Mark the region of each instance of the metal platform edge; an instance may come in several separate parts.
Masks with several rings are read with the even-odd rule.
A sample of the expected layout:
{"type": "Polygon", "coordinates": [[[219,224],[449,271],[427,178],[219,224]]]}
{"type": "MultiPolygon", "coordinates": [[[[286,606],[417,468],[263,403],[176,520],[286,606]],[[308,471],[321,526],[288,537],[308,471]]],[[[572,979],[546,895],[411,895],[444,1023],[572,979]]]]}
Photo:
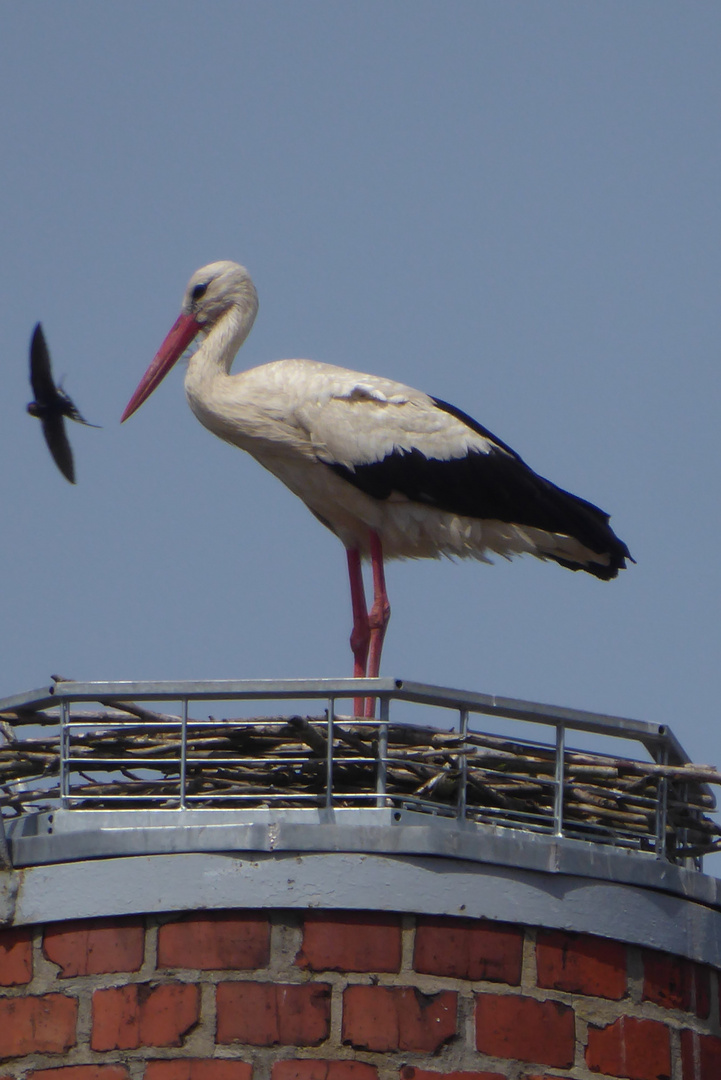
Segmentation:
{"type": "Polygon", "coordinates": [[[597,844],[539,834],[524,835],[493,827],[436,820],[429,826],[426,815],[384,808],[230,813],[214,811],[57,811],[51,824],[36,818],[33,833],[21,835],[20,822],[7,833],[16,869],[0,873],[0,924],[19,925],[76,919],[210,908],[289,908],[362,909],[487,918],[590,933],[672,953],[721,967],[721,880],[647,856],[600,849],[597,844]]]}
{"type": "Polygon", "coordinates": [[[292,849],[212,851],[127,856],[38,865],[0,873],[0,922],[13,926],[54,923],[66,920],[228,909],[275,910],[362,910],[473,918],[585,933],[660,951],[721,968],[721,909],[688,897],[621,882],[464,858],[462,847],[454,857],[424,853],[422,838],[417,836],[416,850],[389,852],[337,850],[302,850],[297,843],[292,849]]]}

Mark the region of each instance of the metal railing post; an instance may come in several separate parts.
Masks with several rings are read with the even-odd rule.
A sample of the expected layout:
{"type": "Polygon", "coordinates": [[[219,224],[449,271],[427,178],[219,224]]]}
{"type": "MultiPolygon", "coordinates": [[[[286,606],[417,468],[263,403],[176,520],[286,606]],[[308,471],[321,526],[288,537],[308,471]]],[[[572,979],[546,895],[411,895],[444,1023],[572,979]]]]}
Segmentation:
{"type": "Polygon", "coordinates": [[[187,740],[188,704],[188,697],[182,698],[181,729],[180,768],[180,808],[183,809],[187,808],[187,740]]]}
{"type": "Polygon", "coordinates": [[[328,809],[333,805],[333,750],[334,728],[335,704],[335,698],[331,697],[328,699],[327,722],[326,774],[326,794],[325,804],[328,809]]]}
{"type": "Polygon", "coordinates": [[[564,787],[565,777],[565,728],[564,724],[557,724],[556,729],[555,769],[554,814],[554,835],[562,838],[563,832],[564,787]]]}
{"type": "Polygon", "coordinates": [[[69,802],[69,767],[68,763],[69,755],[69,702],[65,698],[61,703],[61,722],[60,745],[60,784],[61,806],[66,807],[69,802]]]}
{"type": "Polygon", "coordinates": [[[461,738],[461,744],[459,770],[459,784],[457,804],[457,818],[460,820],[465,820],[467,803],[467,754],[466,739],[468,730],[469,714],[469,709],[461,709],[459,729],[461,738]]]}
{"type": "Polygon", "coordinates": [[[376,805],[380,807],[386,806],[387,774],[388,732],[390,699],[384,696],[380,701],[380,711],[381,721],[378,738],[378,753],[376,787],[377,796],[376,805]]]}
{"type": "MultiPolygon", "coordinates": [[[[668,778],[664,775],[660,775],[658,781],[656,815],[656,859],[667,859],[666,844],[666,838],[668,799],[668,778]]],[[[666,765],[668,761],[668,748],[664,745],[657,759],[657,764],[666,765]]]]}

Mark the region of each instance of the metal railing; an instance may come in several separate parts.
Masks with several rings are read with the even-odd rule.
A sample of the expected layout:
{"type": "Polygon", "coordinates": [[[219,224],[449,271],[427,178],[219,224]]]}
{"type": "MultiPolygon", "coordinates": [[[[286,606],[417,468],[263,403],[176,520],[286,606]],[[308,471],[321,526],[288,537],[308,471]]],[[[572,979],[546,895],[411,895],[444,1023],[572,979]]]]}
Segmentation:
{"type": "MultiPolygon", "coordinates": [[[[0,783],[5,814],[37,812],[58,804],[65,809],[161,807],[192,808],[387,807],[484,825],[523,830],[620,847],[700,868],[700,856],[718,837],[718,830],[704,812],[716,806],[708,786],[696,779],[685,779],[690,761],[668,726],[394,679],[305,679],[192,682],[59,682],[53,687],[0,701],[0,711],[15,729],[57,727],[57,769],[0,783]],[[191,704],[222,702],[319,703],[320,716],[191,717],[191,704]],[[569,749],[567,735],[582,732],[606,739],[624,739],[644,748],[649,758],[569,749]],[[403,705],[428,706],[452,724],[442,728],[392,716],[403,705]],[[490,716],[511,722],[501,735],[486,734],[471,726],[471,717],[490,716]],[[372,696],[378,703],[377,718],[353,718],[345,704],[372,696]],[[515,720],[540,726],[539,738],[520,738],[515,720]],[[147,706],[157,702],[178,703],[178,713],[158,713],[147,706]]],[[[41,740],[34,736],[23,745],[24,761],[41,740]]]]}

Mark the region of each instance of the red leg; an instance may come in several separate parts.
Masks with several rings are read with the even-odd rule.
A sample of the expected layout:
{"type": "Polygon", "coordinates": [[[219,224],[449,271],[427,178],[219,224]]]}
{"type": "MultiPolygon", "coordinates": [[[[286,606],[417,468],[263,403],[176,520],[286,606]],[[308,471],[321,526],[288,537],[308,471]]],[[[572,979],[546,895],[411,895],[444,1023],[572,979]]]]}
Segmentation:
{"type": "MultiPolygon", "coordinates": [[[[353,625],[350,642],[354,658],[354,678],[365,678],[366,674],[370,640],[370,629],[363,582],[359,549],[347,549],[347,557],[353,619],[353,625]]],[[[364,699],[358,697],[354,702],[354,713],[358,716],[363,715],[364,707],[364,699]]]]}
{"type": "MultiPolygon", "coordinates": [[[[383,553],[380,539],[376,531],[370,531],[370,544],[374,594],[374,601],[368,619],[370,635],[367,674],[370,678],[378,677],[384,639],[391,612],[385,582],[383,553]]],[[[372,717],[374,712],[374,699],[370,698],[366,700],[366,717],[372,717]]]]}

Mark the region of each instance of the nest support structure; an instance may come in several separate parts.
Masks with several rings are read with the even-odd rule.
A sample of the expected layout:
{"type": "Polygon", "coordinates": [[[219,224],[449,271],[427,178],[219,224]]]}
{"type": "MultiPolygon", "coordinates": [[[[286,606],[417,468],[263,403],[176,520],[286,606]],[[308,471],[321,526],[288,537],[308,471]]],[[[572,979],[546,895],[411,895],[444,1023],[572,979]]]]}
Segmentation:
{"type": "MultiPolygon", "coordinates": [[[[721,783],[719,771],[691,763],[667,728],[405,683],[401,680],[372,680],[378,695],[379,718],[363,719],[348,714],[346,697],[356,690],[354,680],[318,680],[303,696],[328,697],[326,707],[313,713],[236,716],[199,715],[205,697],[251,701],[257,684],[232,684],[242,692],[184,684],[168,685],[163,692],[166,699],[184,689],[171,711],[148,707],[159,699],[158,685],[132,684],[137,696],[128,701],[129,687],[120,683],[121,697],[99,694],[105,684],[76,684],[59,680],[49,691],[0,702],[0,810],[6,825],[17,818],[56,810],[211,809],[334,808],[367,807],[415,811],[489,827],[539,832],[646,853],[676,864],[700,869],[702,856],[721,849],[721,828],[711,815],[716,805],[712,787],[721,783]],[[577,729],[640,741],[651,760],[571,748],[566,736],[577,729]],[[398,698],[458,710],[451,728],[390,719],[390,705],[398,698]],[[476,731],[478,711],[507,718],[511,734],[476,731]],[[528,739],[513,736],[513,722],[519,718],[542,724],[551,738],[528,739]]],[[[277,683],[280,698],[287,702],[303,681],[277,683]]]]}

